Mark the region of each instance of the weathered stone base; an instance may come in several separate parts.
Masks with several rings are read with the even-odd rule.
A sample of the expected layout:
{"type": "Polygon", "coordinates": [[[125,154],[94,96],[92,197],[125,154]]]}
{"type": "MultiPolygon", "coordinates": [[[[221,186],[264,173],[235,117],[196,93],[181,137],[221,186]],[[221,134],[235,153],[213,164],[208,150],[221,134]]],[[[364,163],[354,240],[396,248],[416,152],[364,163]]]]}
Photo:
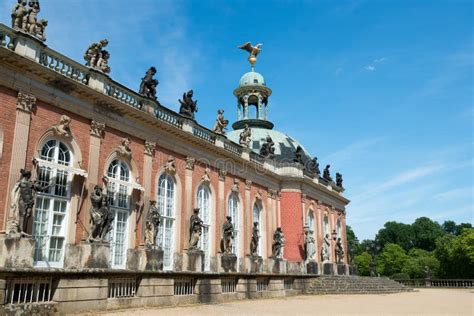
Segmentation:
{"type": "Polygon", "coordinates": [[[92,243],[86,242],[82,242],[78,245],[67,244],[64,265],[64,269],[105,269],[110,268],[110,247],[109,243],[96,242],[92,243]]]}
{"type": "Polygon", "coordinates": [[[200,272],[204,271],[204,252],[200,250],[189,250],[184,253],[183,260],[183,270],[185,271],[200,272]]]}
{"type": "Polygon", "coordinates": [[[333,275],[334,273],[334,267],[333,263],[323,263],[323,274],[326,275],[333,275]]]}
{"type": "Polygon", "coordinates": [[[318,264],[315,260],[311,260],[311,261],[306,262],[306,273],[309,274],[317,274],[319,273],[318,264]]]}
{"type": "Polygon", "coordinates": [[[337,266],[337,275],[346,275],[347,273],[347,269],[345,264],[343,263],[338,263],[337,266]]]}
{"type": "Polygon", "coordinates": [[[20,237],[16,237],[0,236],[0,267],[11,268],[29,268],[33,267],[34,254],[35,246],[35,242],[32,238],[26,237],[22,238],[20,237]]]}
{"type": "Polygon", "coordinates": [[[349,265],[349,275],[357,275],[357,266],[353,265],[349,265]]]}
{"type": "Polygon", "coordinates": [[[248,255],[245,259],[245,269],[247,273],[262,273],[263,271],[263,260],[261,256],[257,256],[248,255]]]}
{"type": "Polygon", "coordinates": [[[268,273],[283,274],[287,272],[287,261],[283,259],[277,258],[270,258],[268,261],[268,273]]]}
{"type": "Polygon", "coordinates": [[[234,254],[222,254],[218,257],[220,261],[219,268],[219,272],[237,272],[237,256],[234,254]]]}
{"type": "Polygon", "coordinates": [[[127,269],[135,271],[163,271],[163,261],[164,251],[159,248],[143,247],[138,249],[129,249],[127,253],[127,269]]]}

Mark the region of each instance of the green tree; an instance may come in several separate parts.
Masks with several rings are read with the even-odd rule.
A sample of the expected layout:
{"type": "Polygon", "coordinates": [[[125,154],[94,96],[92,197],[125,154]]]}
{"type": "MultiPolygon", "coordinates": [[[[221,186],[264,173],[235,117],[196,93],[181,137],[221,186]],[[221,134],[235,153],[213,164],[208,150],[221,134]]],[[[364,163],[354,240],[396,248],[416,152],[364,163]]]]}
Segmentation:
{"type": "Polygon", "coordinates": [[[372,259],[371,255],[367,252],[364,252],[359,255],[355,256],[353,261],[355,265],[356,265],[358,270],[358,274],[362,276],[369,276],[370,274],[370,263],[372,259]]]}
{"type": "Polygon", "coordinates": [[[414,236],[414,232],[412,226],[408,224],[399,223],[394,221],[390,221],[385,223],[384,228],[380,229],[377,234],[375,240],[382,250],[386,243],[391,243],[400,245],[403,249],[408,250],[413,247],[414,236]]]}
{"type": "Polygon", "coordinates": [[[442,224],[442,228],[446,233],[451,234],[457,236],[459,236],[464,228],[473,228],[471,223],[462,223],[458,225],[453,221],[451,220],[447,220],[442,224]]]}
{"type": "Polygon", "coordinates": [[[428,268],[432,276],[437,276],[440,265],[440,262],[436,258],[434,254],[424,250],[416,248],[412,248],[408,253],[408,259],[405,263],[404,267],[402,268],[402,272],[408,275],[412,278],[426,278],[426,268],[428,268]]]}
{"type": "Polygon", "coordinates": [[[429,251],[433,251],[436,247],[436,240],[446,234],[438,223],[426,217],[420,217],[412,224],[412,228],[414,233],[414,247],[429,251]]]}
{"type": "Polygon", "coordinates": [[[437,240],[435,254],[440,263],[440,268],[438,274],[439,277],[446,278],[474,278],[474,229],[470,228],[464,228],[459,236],[455,236],[448,234],[437,240]]]}
{"type": "Polygon", "coordinates": [[[400,273],[406,262],[409,258],[403,248],[397,244],[387,243],[380,254],[376,258],[376,272],[386,276],[391,276],[396,273],[400,273]]]}

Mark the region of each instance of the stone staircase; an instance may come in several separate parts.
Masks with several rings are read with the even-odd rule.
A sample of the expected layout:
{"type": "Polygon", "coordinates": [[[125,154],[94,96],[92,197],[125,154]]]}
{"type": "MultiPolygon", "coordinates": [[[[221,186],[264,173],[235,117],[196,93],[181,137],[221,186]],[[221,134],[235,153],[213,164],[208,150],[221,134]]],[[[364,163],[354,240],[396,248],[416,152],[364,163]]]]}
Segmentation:
{"type": "Polygon", "coordinates": [[[305,293],[308,294],[382,294],[412,291],[412,289],[386,277],[373,277],[351,276],[322,276],[311,280],[307,283],[305,293]]]}

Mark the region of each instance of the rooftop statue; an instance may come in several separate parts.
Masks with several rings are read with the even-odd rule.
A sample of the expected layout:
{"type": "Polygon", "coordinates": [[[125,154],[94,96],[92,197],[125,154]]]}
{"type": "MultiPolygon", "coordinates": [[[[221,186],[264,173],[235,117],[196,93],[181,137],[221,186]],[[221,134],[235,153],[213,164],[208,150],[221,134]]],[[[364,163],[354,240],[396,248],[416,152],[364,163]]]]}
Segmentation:
{"type": "Polygon", "coordinates": [[[255,256],[259,256],[259,241],[260,237],[259,232],[259,226],[258,222],[254,222],[253,224],[251,241],[250,248],[250,255],[255,256]]]}
{"type": "Polygon", "coordinates": [[[278,227],[275,231],[273,236],[272,251],[272,257],[276,259],[280,259],[283,258],[283,249],[285,242],[284,234],[281,227],[278,227]]]}
{"type": "Polygon", "coordinates": [[[223,109],[219,109],[217,113],[217,116],[215,124],[213,128],[213,131],[216,133],[223,135],[225,135],[225,130],[229,122],[228,120],[224,119],[223,112],[224,114],[224,110],[223,109]]]}
{"type": "Polygon", "coordinates": [[[303,157],[303,151],[302,147],[298,145],[294,153],[295,156],[294,161],[295,162],[301,164],[303,164],[303,160],[302,155],[303,157]]]}
{"type": "Polygon", "coordinates": [[[313,235],[313,231],[311,230],[306,230],[305,235],[304,244],[305,256],[305,260],[313,260],[316,253],[316,250],[315,239],[313,235]]]}
{"type": "Polygon", "coordinates": [[[342,174],[338,172],[336,174],[336,185],[341,188],[343,188],[343,181],[342,174]]]}
{"type": "Polygon", "coordinates": [[[8,221],[9,221],[8,234],[15,234],[19,233],[23,236],[30,236],[27,233],[29,222],[36,199],[37,192],[41,192],[52,186],[54,186],[56,182],[56,178],[51,178],[46,185],[41,185],[39,181],[31,181],[31,171],[22,169],[20,171],[21,176],[14,186],[11,193],[10,211],[8,221]]]}
{"type": "Polygon", "coordinates": [[[200,209],[198,208],[194,208],[193,213],[190,218],[190,230],[189,245],[188,250],[198,249],[198,244],[200,240],[202,233],[203,221],[200,219],[199,214],[200,209]]]}
{"type": "Polygon", "coordinates": [[[108,44],[108,40],[104,39],[96,43],[91,44],[85,53],[84,58],[86,62],[86,65],[99,70],[105,73],[110,73],[110,68],[108,64],[108,59],[111,57],[108,51],[104,49],[108,44]]]}
{"type": "Polygon", "coordinates": [[[316,157],[315,157],[311,160],[310,167],[310,171],[316,175],[317,176],[319,176],[321,173],[319,166],[318,158],[316,157]]]}
{"type": "Polygon", "coordinates": [[[264,45],[260,43],[255,46],[251,46],[253,45],[249,42],[237,47],[239,48],[246,51],[250,53],[248,60],[252,67],[253,70],[254,64],[255,64],[257,60],[257,56],[259,55],[261,48],[262,45],[264,45]]]}
{"type": "Polygon", "coordinates": [[[261,155],[267,158],[273,159],[275,155],[274,152],[275,152],[274,143],[271,137],[267,135],[266,142],[262,144],[262,146],[260,150],[260,155],[261,155]]]}
{"type": "Polygon", "coordinates": [[[156,247],[156,242],[159,226],[161,220],[161,216],[157,207],[156,206],[156,201],[151,200],[150,202],[145,225],[145,245],[148,247],[156,247]]]}
{"type": "Polygon", "coordinates": [[[344,258],[344,252],[342,244],[342,239],[339,237],[336,242],[336,251],[337,261],[338,263],[342,263],[344,258]]]}
{"type": "Polygon", "coordinates": [[[183,93],[183,100],[179,100],[179,101],[181,105],[180,107],[179,114],[190,118],[193,119],[195,118],[195,114],[198,110],[197,105],[197,100],[192,100],[193,94],[193,90],[191,90],[186,93],[183,93]]]}
{"type": "Polygon", "coordinates": [[[332,179],[330,175],[330,165],[327,165],[323,171],[323,178],[331,183],[332,179]]]}
{"type": "Polygon", "coordinates": [[[250,148],[251,136],[251,130],[248,125],[249,124],[246,124],[244,130],[240,133],[239,137],[239,141],[240,145],[241,145],[248,148],[249,146],[250,148]]]}
{"type": "Polygon", "coordinates": [[[90,216],[91,229],[89,239],[88,237],[89,242],[105,242],[106,237],[108,233],[112,230],[112,226],[114,218],[114,216],[109,207],[109,204],[107,191],[104,193],[99,185],[96,185],[93,191],[90,196],[91,203],[90,216]]]}
{"type": "Polygon", "coordinates": [[[221,252],[225,254],[231,254],[232,252],[232,247],[234,236],[234,230],[235,232],[234,226],[232,223],[232,219],[229,215],[225,218],[227,219],[225,223],[223,224],[222,228],[223,232],[223,236],[221,242],[221,252]]]}
{"type": "Polygon", "coordinates": [[[46,39],[44,31],[49,21],[42,19],[38,21],[38,14],[40,11],[40,5],[38,0],[31,0],[28,4],[28,8],[26,0],[18,0],[18,3],[14,7],[11,14],[12,20],[12,28],[19,30],[34,36],[44,42],[46,39]]]}
{"type": "Polygon", "coordinates": [[[155,100],[157,99],[156,94],[156,88],[159,83],[159,81],[153,78],[157,71],[155,67],[150,67],[147,71],[145,75],[142,79],[140,86],[139,93],[140,94],[148,98],[155,100]]]}

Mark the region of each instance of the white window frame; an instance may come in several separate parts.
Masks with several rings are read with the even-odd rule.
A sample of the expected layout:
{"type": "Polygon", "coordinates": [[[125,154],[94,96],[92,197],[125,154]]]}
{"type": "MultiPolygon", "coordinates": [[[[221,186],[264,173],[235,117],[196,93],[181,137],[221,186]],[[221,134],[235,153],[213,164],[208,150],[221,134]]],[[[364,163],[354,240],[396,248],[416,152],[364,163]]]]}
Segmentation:
{"type": "Polygon", "coordinates": [[[238,194],[233,192],[229,195],[228,202],[228,216],[232,217],[232,222],[234,226],[234,236],[232,248],[232,253],[239,257],[240,245],[240,226],[239,217],[240,209],[239,211],[240,204],[238,194]]]}
{"type": "MultiPolygon", "coordinates": [[[[58,176],[58,172],[66,173],[66,184],[65,189],[67,193],[63,196],[54,194],[56,186],[49,187],[46,192],[38,192],[35,202],[35,209],[33,213],[33,237],[36,241],[35,245],[34,262],[34,266],[39,267],[49,267],[62,268],[64,263],[64,256],[69,219],[70,208],[71,184],[73,173],[63,170],[63,166],[72,166],[74,159],[73,153],[69,146],[60,140],[56,139],[48,139],[42,146],[39,153],[39,157],[35,159],[40,163],[44,161],[47,162],[48,166],[42,166],[38,168],[38,173],[37,178],[40,179],[43,168],[50,171],[50,179],[58,176]],[[46,240],[44,244],[40,244],[39,235],[35,232],[37,226],[36,221],[38,215],[40,201],[49,200],[49,206],[47,211],[47,230],[44,236],[46,240]],[[50,261],[51,241],[51,236],[62,240],[62,244],[60,256],[57,261],[50,261]],[[66,147],[69,154],[69,161],[65,163],[59,163],[59,149],[61,144],[66,147]],[[60,231],[57,235],[53,236],[54,216],[63,214],[60,231]],[[53,140],[56,144],[52,147],[54,151],[53,156],[49,159],[41,155],[43,150],[53,140]],[[65,203],[64,212],[55,212],[54,209],[55,202],[65,203]],[[37,250],[40,246],[47,255],[43,256],[42,260],[37,260],[37,250]]],[[[42,183],[43,186],[48,183],[42,183]]]]}
{"type": "Polygon", "coordinates": [[[124,269],[126,267],[128,244],[128,238],[130,211],[130,202],[132,190],[132,173],[128,163],[119,159],[113,159],[107,167],[108,186],[107,191],[109,195],[109,205],[110,209],[113,213],[114,219],[112,229],[108,237],[110,244],[110,259],[112,268],[124,269]],[[117,245],[118,222],[119,214],[125,214],[126,218],[125,225],[123,232],[123,252],[121,258],[121,262],[117,263],[116,261],[117,245]],[[118,198],[118,194],[123,187],[126,195],[125,200],[125,205],[120,205],[121,200],[118,198]],[[114,174],[109,172],[110,166],[116,162],[119,164],[114,174]],[[127,176],[124,180],[125,175],[124,168],[126,169],[127,176]],[[112,189],[113,186],[117,189],[112,189]]]}
{"type": "Polygon", "coordinates": [[[161,218],[161,219],[157,236],[157,245],[162,248],[164,252],[163,265],[164,270],[173,270],[174,254],[174,230],[176,219],[176,184],[171,175],[163,172],[158,179],[157,191],[156,195],[157,205],[161,218]],[[164,245],[167,241],[169,244],[169,249],[164,245]],[[162,187],[164,189],[162,195],[159,194],[162,187]],[[170,193],[169,190],[171,190],[171,197],[169,197],[170,193]],[[169,226],[169,230],[165,228],[169,226]]]}
{"type": "Polygon", "coordinates": [[[210,271],[210,264],[211,244],[212,240],[211,235],[212,231],[211,222],[211,191],[208,185],[204,184],[200,184],[198,188],[197,193],[197,206],[200,210],[200,217],[203,222],[202,233],[199,243],[199,247],[204,253],[204,271],[210,271]]]}

